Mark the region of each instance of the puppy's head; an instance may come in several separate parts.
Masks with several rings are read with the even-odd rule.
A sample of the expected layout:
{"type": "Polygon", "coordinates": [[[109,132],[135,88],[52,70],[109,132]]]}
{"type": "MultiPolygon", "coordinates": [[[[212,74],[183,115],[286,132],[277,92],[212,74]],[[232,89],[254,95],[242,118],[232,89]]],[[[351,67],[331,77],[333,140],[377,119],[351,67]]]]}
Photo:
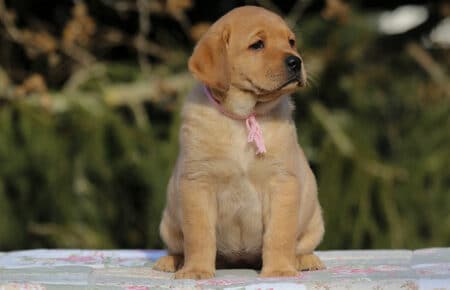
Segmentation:
{"type": "Polygon", "coordinates": [[[234,94],[250,96],[253,100],[253,107],[258,104],[276,100],[280,96],[286,94],[305,84],[306,74],[302,60],[296,49],[295,36],[281,17],[263,8],[252,6],[245,6],[233,10],[214,23],[198,43],[189,61],[189,68],[195,77],[213,89],[217,94],[226,97],[231,90],[234,94]]]}

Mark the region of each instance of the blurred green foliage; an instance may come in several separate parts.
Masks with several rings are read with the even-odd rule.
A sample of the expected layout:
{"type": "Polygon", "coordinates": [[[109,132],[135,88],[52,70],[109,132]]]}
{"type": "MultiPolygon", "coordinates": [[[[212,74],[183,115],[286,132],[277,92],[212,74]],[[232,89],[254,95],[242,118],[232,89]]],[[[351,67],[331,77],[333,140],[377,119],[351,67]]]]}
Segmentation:
{"type": "Polygon", "coordinates": [[[126,246],[131,247],[158,246],[158,222],[164,201],[163,194],[175,151],[175,135],[165,140],[158,140],[152,130],[140,130],[125,123],[117,114],[106,109],[95,115],[74,104],[67,112],[54,114],[42,109],[23,104],[15,104],[0,111],[0,161],[2,165],[0,169],[0,193],[2,218],[0,224],[0,247],[5,249],[36,247],[113,247],[126,246]]]}
{"type": "MultiPolygon", "coordinates": [[[[158,225],[165,198],[165,188],[177,154],[179,118],[178,113],[182,99],[194,82],[185,72],[185,61],[189,52],[187,47],[166,47],[172,57],[163,61],[150,57],[141,62],[113,57],[84,66],[74,66],[62,85],[49,81],[51,74],[39,71],[44,77],[44,89],[39,81],[19,83],[16,77],[22,74],[0,71],[0,250],[43,247],[112,248],[163,247],[158,236],[158,225]]],[[[295,26],[300,52],[304,57],[310,78],[309,87],[294,95],[299,140],[306,152],[318,179],[320,198],[326,222],[326,234],[320,249],[377,248],[413,248],[450,245],[450,102],[448,86],[449,49],[434,48],[425,49],[418,38],[383,38],[376,29],[372,14],[354,5],[339,19],[324,19],[314,5],[295,26]],[[430,57],[438,69],[438,73],[430,73],[429,63],[422,60],[430,57]]],[[[7,44],[14,47],[26,44],[7,44]]]]}

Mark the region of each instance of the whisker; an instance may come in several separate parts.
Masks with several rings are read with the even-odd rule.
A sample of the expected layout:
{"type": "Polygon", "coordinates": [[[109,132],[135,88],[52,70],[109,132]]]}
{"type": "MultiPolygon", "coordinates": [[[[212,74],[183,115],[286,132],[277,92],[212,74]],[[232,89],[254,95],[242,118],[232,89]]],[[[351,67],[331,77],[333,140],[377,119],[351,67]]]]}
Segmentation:
{"type": "Polygon", "coordinates": [[[297,35],[300,31],[300,27],[296,26],[292,26],[294,27],[289,27],[292,31],[293,33],[297,35]]]}
{"type": "Polygon", "coordinates": [[[319,97],[320,95],[320,90],[319,81],[314,77],[310,75],[308,75],[305,84],[306,82],[306,86],[314,90],[315,88],[315,95],[314,93],[312,94],[317,96],[315,97],[319,97]]]}
{"type": "Polygon", "coordinates": [[[318,83],[318,80],[314,77],[308,74],[307,78],[307,82],[310,81],[315,85],[319,84],[318,83]]]}

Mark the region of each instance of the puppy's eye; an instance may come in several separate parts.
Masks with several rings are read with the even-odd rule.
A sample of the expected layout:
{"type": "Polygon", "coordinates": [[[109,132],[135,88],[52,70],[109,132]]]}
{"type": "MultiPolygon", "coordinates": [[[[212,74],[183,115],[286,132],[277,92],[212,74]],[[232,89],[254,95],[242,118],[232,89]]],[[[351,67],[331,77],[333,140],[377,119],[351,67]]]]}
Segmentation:
{"type": "Polygon", "coordinates": [[[261,40],[259,40],[249,46],[249,49],[255,50],[259,50],[264,48],[264,42],[261,40]]]}
{"type": "Polygon", "coordinates": [[[289,39],[289,43],[291,47],[294,47],[295,45],[295,40],[293,39],[289,39]]]}

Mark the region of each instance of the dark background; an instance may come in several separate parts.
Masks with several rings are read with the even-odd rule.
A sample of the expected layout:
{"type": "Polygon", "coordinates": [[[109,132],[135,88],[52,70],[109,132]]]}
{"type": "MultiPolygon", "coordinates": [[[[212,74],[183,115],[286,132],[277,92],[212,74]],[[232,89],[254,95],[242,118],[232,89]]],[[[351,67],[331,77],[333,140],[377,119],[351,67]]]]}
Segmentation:
{"type": "Polygon", "coordinates": [[[282,15],[294,30],[310,77],[308,86],[294,95],[299,139],[318,178],[320,198],[326,222],[326,234],[320,249],[383,248],[414,248],[450,245],[450,89],[449,84],[450,40],[443,27],[449,31],[450,1],[270,1],[116,0],[52,1],[0,0],[0,250],[47,247],[94,248],[162,248],[157,227],[165,200],[165,189],[177,152],[178,112],[184,96],[195,82],[186,69],[186,61],[196,41],[212,22],[234,7],[247,4],[264,6],[282,15]],[[402,27],[401,19],[413,21],[402,27]]]}

